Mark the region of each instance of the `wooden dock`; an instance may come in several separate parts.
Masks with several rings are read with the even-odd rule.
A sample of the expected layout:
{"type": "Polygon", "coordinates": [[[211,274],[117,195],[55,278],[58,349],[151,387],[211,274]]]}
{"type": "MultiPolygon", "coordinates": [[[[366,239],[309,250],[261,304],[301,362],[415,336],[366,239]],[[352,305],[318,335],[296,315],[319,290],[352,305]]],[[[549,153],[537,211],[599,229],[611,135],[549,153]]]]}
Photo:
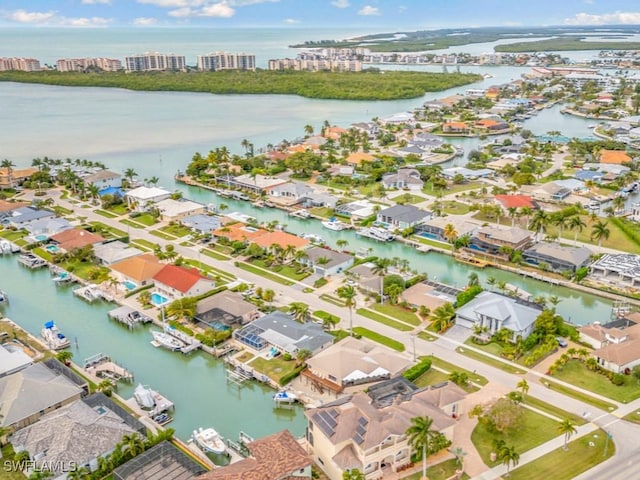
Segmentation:
{"type": "Polygon", "coordinates": [[[472,256],[462,255],[456,255],[454,258],[459,262],[475,266],[479,268],[484,268],[490,265],[490,263],[472,256]]]}
{"type": "Polygon", "coordinates": [[[108,317],[125,325],[130,329],[133,329],[138,324],[144,324],[152,322],[151,318],[126,305],[124,305],[108,312],[108,317]]]}
{"type": "Polygon", "coordinates": [[[100,378],[106,378],[116,381],[133,382],[134,378],[133,373],[129,372],[128,370],[112,361],[108,355],[100,353],[84,360],[84,369],[88,372],[100,378]]]}

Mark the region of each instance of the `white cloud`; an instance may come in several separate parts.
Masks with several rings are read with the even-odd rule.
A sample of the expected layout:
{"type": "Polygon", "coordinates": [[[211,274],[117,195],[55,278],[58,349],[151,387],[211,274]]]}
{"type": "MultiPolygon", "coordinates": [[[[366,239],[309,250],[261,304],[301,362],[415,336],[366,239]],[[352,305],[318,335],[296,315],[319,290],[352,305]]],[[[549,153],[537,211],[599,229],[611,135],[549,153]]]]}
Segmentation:
{"type": "Polygon", "coordinates": [[[187,7],[192,5],[197,6],[202,4],[202,2],[197,0],[196,1],[184,0],[137,0],[137,3],[154,5],[159,7],[170,8],[178,8],[187,7]]]}
{"type": "Polygon", "coordinates": [[[378,16],[380,15],[380,11],[377,7],[369,6],[371,5],[367,5],[358,11],[358,15],[367,16],[378,16]]]}
{"type": "Polygon", "coordinates": [[[350,4],[348,0],[335,0],[330,3],[335,7],[340,8],[342,9],[350,6],[350,4]]]}
{"type": "Polygon", "coordinates": [[[640,12],[624,12],[616,11],[616,12],[597,15],[595,14],[579,13],[572,17],[564,19],[564,23],[570,25],[606,25],[629,24],[640,24],[640,12]]]}
{"type": "Polygon", "coordinates": [[[299,24],[300,22],[300,20],[291,18],[288,18],[282,21],[286,24],[299,24]]]}
{"type": "Polygon", "coordinates": [[[211,17],[230,18],[235,14],[235,10],[225,1],[203,7],[198,13],[199,16],[211,17]]]}
{"type": "Polygon", "coordinates": [[[400,13],[404,13],[407,9],[407,7],[403,5],[402,5],[398,7],[398,12],[400,13]]]}
{"type": "Polygon", "coordinates": [[[111,4],[111,0],[81,0],[81,4],[87,5],[102,4],[111,4]]]}
{"type": "Polygon", "coordinates": [[[112,22],[112,20],[107,18],[101,17],[91,17],[71,18],[67,18],[61,17],[60,24],[78,27],[88,27],[105,26],[112,22]]]}
{"type": "Polygon", "coordinates": [[[172,17],[181,18],[188,17],[194,15],[194,11],[191,8],[187,7],[182,7],[168,12],[168,15],[172,17]]]}
{"type": "Polygon", "coordinates": [[[245,6],[257,4],[268,3],[277,3],[281,0],[228,0],[224,3],[227,3],[232,6],[240,7],[245,6]]]}
{"type": "Polygon", "coordinates": [[[28,12],[24,10],[20,9],[3,15],[6,19],[16,22],[21,23],[30,23],[37,24],[46,23],[55,17],[55,11],[43,12],[28,12]]]}
{"type": "Polygon", "coordinates": [[[133,24],[139,26],[147,26],[154,25],[158,23],[158,21],[156,18],[148,17],[138,17],[133,20],[133,24]]]}

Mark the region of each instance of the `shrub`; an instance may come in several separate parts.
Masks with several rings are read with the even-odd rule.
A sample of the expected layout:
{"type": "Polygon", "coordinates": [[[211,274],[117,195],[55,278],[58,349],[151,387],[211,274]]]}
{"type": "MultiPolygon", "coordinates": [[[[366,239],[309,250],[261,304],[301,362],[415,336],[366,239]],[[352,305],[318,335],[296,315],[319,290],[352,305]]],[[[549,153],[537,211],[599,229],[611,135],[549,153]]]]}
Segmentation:
{"type": "Polygon", "coordinates": [[[415,380],[428,371],[431,367],[432,363],[431,359],[427,358],[423,358],[420,362],[415,365],[404,372],[403,375],[407,380],[411,381],[415,380]]]}
{"type": "Polygon", "coordinates": [[[461,292],[457,295],[456,300],[456,307],[459,308],[474,299],[477,295],[483,291],[483,288],[479,285],[472,285],[461,292]]]}
{"type": "Polygon", "coordinates": [[[283,356],[283,360],[285,361],[289,361],[292,360],[292,357],[290,353],[285,353],[283,356]]]}
{"type": "Polygon", "coordinates": [[[328,282],[326,278],[322,277],[315,281],[313,286],[316,288],[319,288],[327,284],[328,282]]]}
{"type": "Polygon", "coordinates": [[[286,385],[299,375],[301,371],[305,369],[307,365],[303,364],[292,371],[284,375],[280,378],[279,383],[282,386],[286,385]]]}
{"type": "Polygon", "coordinates": [[[619,373],[616,373],[612,375],[611,380],[612,383],[617,386],[621,386],[624,385],[625,381],[624,375],[619,373]]]}

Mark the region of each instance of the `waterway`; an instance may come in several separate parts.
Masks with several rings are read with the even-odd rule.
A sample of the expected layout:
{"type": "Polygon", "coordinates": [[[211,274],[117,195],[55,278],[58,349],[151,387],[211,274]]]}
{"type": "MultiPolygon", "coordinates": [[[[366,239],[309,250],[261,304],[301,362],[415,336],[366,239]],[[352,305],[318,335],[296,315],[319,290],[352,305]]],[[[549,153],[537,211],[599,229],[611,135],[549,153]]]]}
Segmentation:
{"type": "Polygon", "coordinates": [[[289,409],[274,409],[273,390],[255,382],[245,383],[241,388],[232,383],[227,384],[223,362],[201,352],[196,352],[188,356],[153,347],[151,341],[150,327],[139,327],[133,331],[107,318],[107,312],[117,305],[101,302],[90,304],[73,295],[74,286],[56,287],[46,269],[32,271],[17,263],[17,256],[0,256],[0,286],[10,294],[11,303],[2,308],[5,314],[35,336],[39,336],[43,324],[48,320],[54,320],[63,333],[71,339],[75,363],[81,364],[85,358],[98,353],[108,354],[116,362],[135,373],[135,384],[128,386],[121,384],[117,393],[126,398],[131,397],[136,383],[147,384],[174,402],[176,406],[175,420],[167,426],[173,428],[181,439],[187,440],[195,428],[213,426],[226,438],[237,439],[240,430],[257,438],[287,428],[296,436],[303,435],[306,423],[300,406],[289,409]]]}

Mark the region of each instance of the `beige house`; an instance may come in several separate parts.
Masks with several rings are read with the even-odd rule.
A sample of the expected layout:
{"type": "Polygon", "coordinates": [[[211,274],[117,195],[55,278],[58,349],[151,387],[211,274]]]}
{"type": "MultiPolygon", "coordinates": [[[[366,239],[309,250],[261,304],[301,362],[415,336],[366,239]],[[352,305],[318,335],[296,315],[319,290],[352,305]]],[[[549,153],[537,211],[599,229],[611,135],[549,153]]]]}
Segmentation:
{"type": "Polygon", "coordinates": [[[225,290],[216,294],[201,300],[197,302],[195,320],[212,327],[220,325],[228,327],[243,325],[248,323],[254,320],[260,316],[260,312],[256,305],[245,300],[243,296],[239,293],[228,290],[225,290]]]}
{"type": "Polygon", "coordinates": [[[169,198],[157,202],[156,207],[160,214],[161,221],[178,221],[182,219],[194,215],[206,213],[206,206],[199,203],[187,200],[176,200],[169,198]]]}
{"type": "Polygon", "coordinates": [[[440,283],[429,281],[423,281],[412,286],[403,291],[401,295],[401,300],[406,301],[408,305],[418,308],[422,306],[426,307],[432,311],[437,308],[447,303],[455,303],[457,295],[461,290],[440,283]]]}
{"type": "Polygon", "coordinates": [[[114,277],[121,282],[126,284],[128,289],[133,289],[147,285],[152,282],[155,275],[165,267],[152,253],[146,253],[144,254],[129,258],[110,265],[111,272],[114,277]]]}
{"type": "Polygon", "coordinates": [[[302,374],[308,382],[327,388],[336,393],[341,392],[345,387],[370,383],[395,377],[410,366],[412,362],[403,356],[389,349],[366,340],[348,337],[307,360],[308,369],[304,370],[302,374]]]}
{"type": "Polygon", "coordinates": [[[596,349],[592,353],[602,368],[618,373],[628,374],[635,366],[640,365],[640,323],[636,323],[640,318],[640,314],[634,313],[623,319],[619,319],[604,325],[597,323],[584,326],[579,328],[580,340],[589,344],[596,349]]]}
{"type": "Polygon", "coordinates": [[[459,404],[465,397],[464,391],[452,383],[429,388],[419,389],[402,377],[369,388],[368,393],[360,393],[340,399],[317,408],[306,410],[305,415],[308,420],[308,441],[312,448],[314,459],[331,480],[341,480],[344,471],[358,469],[365,474],[367,480],[378,480],[398,471],[410,463],[411,449],[405,432],[411,425],[411,419],[420,416],[429,416],[433,421],[433,427],[452,440],[455,422],[454,417],[459,414],[459,404]]]}

